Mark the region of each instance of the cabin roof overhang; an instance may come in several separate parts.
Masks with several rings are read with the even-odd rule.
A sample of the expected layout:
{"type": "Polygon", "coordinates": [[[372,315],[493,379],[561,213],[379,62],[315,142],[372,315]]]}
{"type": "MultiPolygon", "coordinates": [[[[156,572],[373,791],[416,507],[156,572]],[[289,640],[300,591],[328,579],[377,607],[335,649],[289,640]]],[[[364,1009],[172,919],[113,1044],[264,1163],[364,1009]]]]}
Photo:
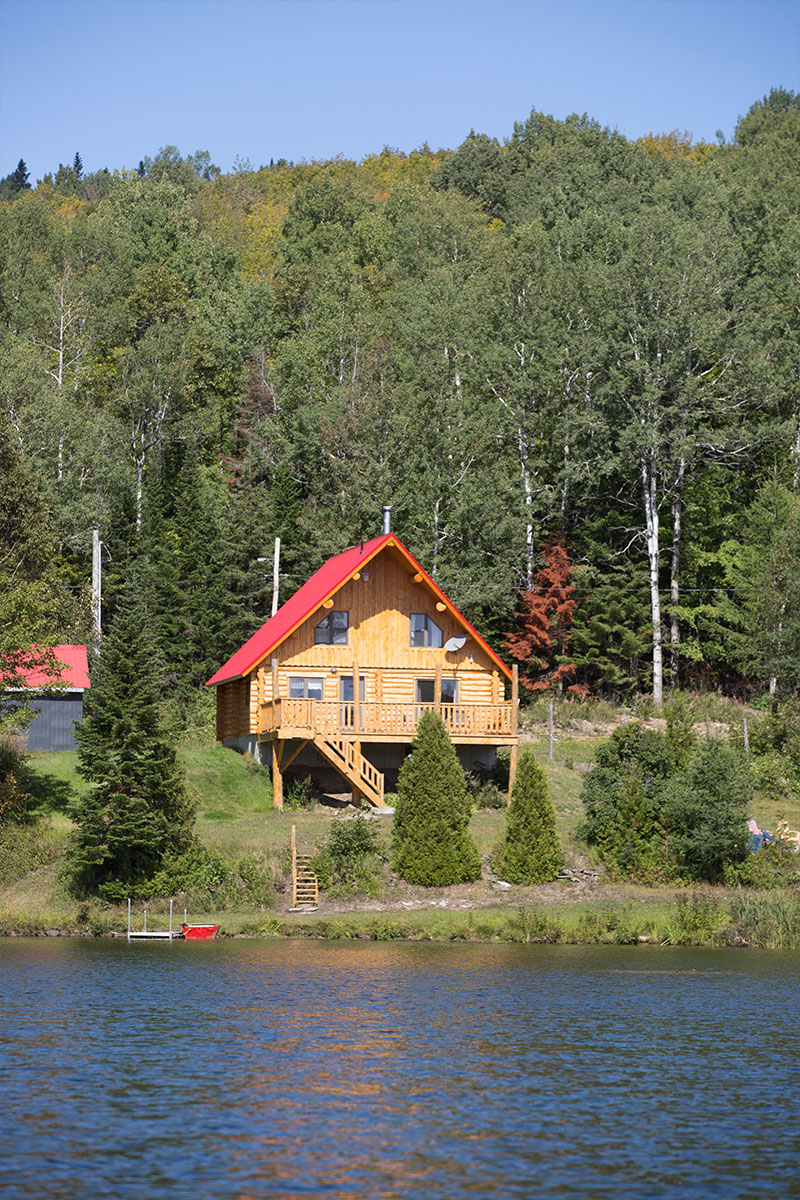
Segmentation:
{"type": "Polygon", "coordinates": [[[3,673],[0,669],[0,689],[7,692],[19,690],[30,690],[42,693],[53,687],[58,688],[60,693],[71,691],[84,691],[91,687],[88,665],[87,649],[86,645],[68,644],[59,644],[48,648],[52,655],[50,663],[40,663],[12,673],[10,677],[20,680],[22,687],[3,687],[3,673]]]}
{"type": "Polygon", "coordinates": [[[213,687],[245,677],[251,673],[309,618],[335,596],[336,592],[359,573],[383,551],[393,550],[411,570],[413,576],[426,584],[436,598],[484,651],[503,674],[510,679],[511,671],[454,605],[393,532],[350,549],[328,560],[207,682],[206,686],[213,687]]]}

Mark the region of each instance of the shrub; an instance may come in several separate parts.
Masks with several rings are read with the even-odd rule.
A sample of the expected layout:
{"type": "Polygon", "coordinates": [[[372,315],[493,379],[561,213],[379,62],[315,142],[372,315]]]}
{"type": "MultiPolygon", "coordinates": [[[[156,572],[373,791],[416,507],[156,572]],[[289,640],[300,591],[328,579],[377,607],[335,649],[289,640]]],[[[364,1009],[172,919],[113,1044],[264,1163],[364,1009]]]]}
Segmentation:
{"type": "Polygon", "coordinates": [[[481,871],[480,857],[468,830],[470,803],[463,772],[441,717],[434,710],[426,710],[421,717],[410,755],[403,764],[399,773],[397,789],[398,798],[393,823],[393,868],[408,882],[425,886],[444,886],[479,879],[481,871]]]}
{"type": "Polygon", "coordinates": [[[724,882],[729,885],[736,885],[766,890],[777,888],[785,888],[798,881],[800,874],[800,861],[797,855],[776,843],[761,846],[756,852],[748,852],[743,860],[725,864],[724,882]]]}
{"type": "Polygon", "coordinates": [[[708,739],[694,753],[686,770],[673,780],[664,793],[663,823],[667,832],[670,867],[687,880],[717,882],[728,865],[744,861],[747,851],[746,821],[753,794],[752,778],[744,757],[721,739],[708,739]]]}
{"type": "Polygon", "coordinates": [[[665,945],[683,945],[724,944],[729,941],[729,933],[731,922],[729,910],[725,903],[713,897],[697,895],[689,897],[679,897],[675,904],[668,910],[663,941],[665,945]]]}
{"type": "MultiPolygon", "coordinates": [[[[596,845],[611,873],[652,883],[662,876],[675,876],[687,880],[716,882],[732,865],[743,861],[746,853],[746,817],[753,793],[752,777],[744,756],[721,739],[708,739],[696,748],[684,771],[675,770],[683,756],[661,735],[636,726],[619,729],[597,755],[597,765],[587,776],[582,795],[586,816],[581,832],[590,844],[596,845]]],[[[681,739],[681,750],[686,748],[685,739],[681,739]]]]}
{"type": "Polygon", "coordinates": [[[666,719],[667,739],[672,754],[674,767],[679,770],[685,769],[697,741],[694,729],[694,718],[693,707],[684,693],[676,692],[664,706],[664,714],[666,719]]]}
{"type": "Polygon", "coordinates": [[[493,766],[477,764],[466,774],[466,784],[473,808],[497,810],[507,807],[508,801],[508,793],[510,761],[508,751],[501,750],[493,766]]]}
{"type": "Polygon", "coordinates": [[[19,822],[24,820],[29,799],[26,784],[26,754],[22,743],[14,735],[4,734],[0,736],[0,825],[9,822],[19,822]]]}
{"type": "Polygon", "coordinates": [[[546,882],[555,878],[561,871],[564,861],[557,837],[555,812],[548,792],[546,778],[531,752],[521,754],[507,817],[505,834],[496,856],[495,869],[502,877],[514,883],[527,885],[546,882]]]}
{"type": "MultiPolygon", "coordinates": [[[[274,889],[271,877],[263,862],[250,852],[233,861],[227,860],[220,854],[201,845],[196,845],[185,853],[168,857],[154,876],[140,884],[133,895],[142,898],[150,898],[183,896],[188,904],[196,907],[222,909],[243,902],[260,907],[269,906],[274,898],[274,889]]],[[[122,894],[108,898],[124,899],[122,894]]]]}
{"type": "Polygon", "coordinates": [[[386,857],[377,826],[359,813],[354,818],[334,823],[322,852],[314,861],[320,889],[359,894],[377,895],[379,891],[379,873],[386,857]]]}
{"type": "Polygon", "coordinates": [[[310,776],[300,778],[294,778],[289,781],[284,797],[284,809],[295,811],[312,808],[315,801],[313,786],[310,776]]]}
{"type": "Polygon", "coordinates": [[[603,860],[612,873],[649,882],[655,881],[665,868],[664,832],[661,820],[664,787],[673,769],[673,754],[664,735],[646,729],[639,724],[629,724],[615,730],[608,742],[597,750],[596,765],[587,775],[582,791],[585,819],[578,833],[590,844],[597,847],[603,860]]]}

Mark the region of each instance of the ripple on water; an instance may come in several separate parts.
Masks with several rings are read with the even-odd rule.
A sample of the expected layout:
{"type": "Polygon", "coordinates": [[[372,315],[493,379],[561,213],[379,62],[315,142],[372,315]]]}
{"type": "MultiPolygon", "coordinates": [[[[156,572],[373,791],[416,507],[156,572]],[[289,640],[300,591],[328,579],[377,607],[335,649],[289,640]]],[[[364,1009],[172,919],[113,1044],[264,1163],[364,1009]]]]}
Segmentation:
{"type": "Polygon", "coordinates": [[[0,941],[0,1054],[5,1128],[0,1143],[0,1197],[21,1197],[290,1197],[529,1197],[533,1195],[692,1198],[796,1195],[797,1099],[783,1046],[793,1045],[798,1019],[797,954],[630,948],[225,942],[195,946],[59,941],[0,941]]]}

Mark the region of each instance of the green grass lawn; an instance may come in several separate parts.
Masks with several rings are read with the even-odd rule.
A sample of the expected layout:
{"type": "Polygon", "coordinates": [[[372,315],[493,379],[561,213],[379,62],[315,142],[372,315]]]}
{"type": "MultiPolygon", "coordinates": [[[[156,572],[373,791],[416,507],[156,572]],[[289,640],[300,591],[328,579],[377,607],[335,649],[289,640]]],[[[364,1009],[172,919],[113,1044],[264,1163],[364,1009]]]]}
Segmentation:
{"type": "MultiPolygon", "coordinates": [[[[337,811],[317,805],[313,811],[273,811],[270,770],[231,750],[215,745],[178,751],[186,772],[187,786],[197,805],[197,829],[202,841],[232,858],[248,851],[264,852],[271,857],[287,844],[292,823],[296,825],[299,844],[320,846],[337,811]]],[[[581,787],[605,736],[568,736],[568,731],[557,730],[553,761],[548,760],[547,735],[531,734],[527,742],[546,773],[556,813],[559,833],[567,853],[581,850],[575,832],[582,818],[581,787]]],[[[37,752],[30,755],[30,776],[36,811],[56,817],[62,828],[67,822],[68,806],[85,785],[77,772],[77,752],[37,752]]],[[[774,831],[779,818],[785,819],[791,828],[800,828],[800,798],[774,794],[766,786],[757,794],[752,813],[759,824],[774,831]]],[[[488,854],[503,830],[504,811],[480,810],[473,815],[471,828],[481,853],[488,854]]],[[[387,818],[384,829],[387,841],[392,823],[387,818]]]]}
{"type": "MultiPolygon", "coordinates": [[[[675,920],[676,889],[644,889],[620,884],[588,901],[562,899],[553,905],[540,906],[520,889],[498,906],[461,912],[459,897],[448,912],[438,908],[448,889],[437,891],[428,904],[405,913],[400,903],[385,905],[396,888],[384,886],[385,913],[321,911],[310,918],[285,913],[286,882],[275,910],[227,908],[223,916],[227,933],[362,937],[479,938],[485,940],[628,940],[639,936],[661,941],[673,937],[670,923],[675,920]]],[[[333,821],[342,817],[342,811],[320,805],[305,811],[273,810],[269,772],[235,752],[216,745],[180,750],[189,789],[197,804],[197,831],[202,842],[233,861],[250,852],[263,859],[274,879],[287,878],[292,825],[301,851],[324,845],[333,821]]],[[[69,833],[68,806],[85,785],[78,774],[76,752],[31,754],[30,775],[37,811],[46,819],[46,853],[37,867],[0,889],[0,927],[23,932],[53,928],[119,932],[126,925],[124,908],[94,900],[86,904],[68,898],[58,880],[59,854],[69,833]]],[[[527,741],[547,775],[560,835],[569,863],[586,854],[575,833],[582,816],[580,789],[605,735],[559,729],[552,762],[548,760],[547,734],[533,732],[527,741]]],[[[506,809],[478,809],[471,818],[471,831],[482,856],[488,858],[503,832],[506,809]]],[[[753,811],[758,822],[773,829],[780,814],[795,828],[800,824],[800,802],[770,795],[768,790],[759,796],[753,811]]],[[[392,822],[387,816],[377,827],[388,851],[392,822]]],[[[153,924],[164,923],[168,909],[152,911],[153,924]]],[[[215,916],[211,913],[192,913],[198,919],[215,916]]],[[[750,942],[754,944],[796,944],[781,942],[750,942]]],[[[462,906],[471,910],[473,897],[462,906]]]]}

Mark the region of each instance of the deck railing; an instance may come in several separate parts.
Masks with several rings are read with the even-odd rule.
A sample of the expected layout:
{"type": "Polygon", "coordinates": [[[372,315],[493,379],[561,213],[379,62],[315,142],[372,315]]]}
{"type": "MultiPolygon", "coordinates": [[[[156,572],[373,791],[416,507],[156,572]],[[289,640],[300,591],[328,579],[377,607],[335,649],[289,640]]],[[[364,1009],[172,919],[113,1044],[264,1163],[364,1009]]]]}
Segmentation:
{"type": "Polygon", "coordinates": [[[439,707],[429,704],[362,701],[358,704],[289,698],[264,701],[261,706],[260,733],[270,733],[283,729],[334,736],[364,736],[413,737],[422,714],[425,710],[435,710],[439,712],[449,733],[454,737],[510,737],[514,735],[513,707],[510,702],[481,704],[442,703],[439,707]]]}

